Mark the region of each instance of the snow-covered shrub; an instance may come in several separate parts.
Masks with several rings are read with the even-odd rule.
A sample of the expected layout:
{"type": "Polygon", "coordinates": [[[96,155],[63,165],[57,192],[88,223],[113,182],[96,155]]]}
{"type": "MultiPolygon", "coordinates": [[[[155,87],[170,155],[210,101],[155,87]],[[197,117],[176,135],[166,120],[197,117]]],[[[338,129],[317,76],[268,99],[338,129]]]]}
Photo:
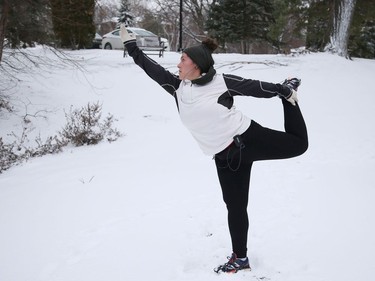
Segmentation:
{"type": "Polygon", "coordinates": [[[18,161],[18,156],[13,151],[15,145],[14,143],[8,144],[4,143],[2,138],[0,138],[0,173],[3,171],[8,169],[18,161]]]}
{"type": "Polygon", "coordinates": [[[106,140],[110,142],[117,140],[122,134],[112,127],[114,120],[113,116],[109,114],[104,120],[101,120],[101,112],[102,108],[100,103],[90,104],[78,110],[70,110],[70,114],[66,114],[67,122],[63,130],[53,137],[49,137],[44,141],[39,137],[35,138],[36,146],[31,148],[28,136],[28,130],[25,126],[20,137],[14,133],[10,134],[15,140],[10,143],[5,143],[0,136],[0,173],[15,165],[34,157],[39,157],[48,154],[54,154],[62,151],[62,149],[70,143],[76,146],[89,145],[96,144],[102,140],[106,140]]]}
{"type": "Polygon", "coordinates": [[[52,137],[48,137],[45,141],[42,141],[40,137],[35,139],[37,146],[33,147],[25,144],[30,142],[27,138],[26,129],[24,128],[23,132],[21,137],[17,137],[14,133],[12,135],[17,139],[10,143],[4,143],[2,138],[0,138],[0,173],[8,169],[13,166],[21,163],[28,160],[29,158],[38,157],[49,154],[54,154],[62,151],[62,148],[68,144],[56,136],[52,137]]]}
{"type": "Polygon", "coordinates": [[[65,113],[67,121],[66,125],[60,133],[61,137],[76,146],[89,145],[96,144],[106,138],[109,142],[117,140],[121,135],[121,133],[112,127],[114,119],[112,115],[110,114],[101,122],[102,106],[98,103],[91,104],[89,103],[80,109],[70,110],[69,114],[65,113]]]}
{"type": "Polygon", "coordinates": [[[3,96],[0,90],[0,112],[3,109],[7,110],[8,112],[12,112],[12,108],[7,98],[8,97],[3,96]]]}
{"type": "Polygon", "coordinates": [[[35,140],[38,146],[34,149],[30,150],[29,154],[31,158],[32,157],[37,157],[42,156],[48,154],[53,154],[61,152],[63,148],[67,145],[67,142],[58,138],[58,136],[53,136],[55,137],[49,137],[44,141],[42,141],[40,137],[36,138],[35,140]]]}

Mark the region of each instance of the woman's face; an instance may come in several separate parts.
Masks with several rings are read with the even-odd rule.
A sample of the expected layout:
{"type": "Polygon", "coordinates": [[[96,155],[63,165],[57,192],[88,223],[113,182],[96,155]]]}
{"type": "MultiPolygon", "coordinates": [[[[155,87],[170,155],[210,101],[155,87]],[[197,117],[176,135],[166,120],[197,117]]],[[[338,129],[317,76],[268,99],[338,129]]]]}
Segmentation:
{"type": "Polygon", "coordinates": [[[180,60],[180,62],[177,66],[179,70],[179,79],[182,80],[188,79],[189,80],[193,80],[199,78],[201,74],[199,69],[196,64],[192,61],[186,53],[182,53],[180,60]]]}

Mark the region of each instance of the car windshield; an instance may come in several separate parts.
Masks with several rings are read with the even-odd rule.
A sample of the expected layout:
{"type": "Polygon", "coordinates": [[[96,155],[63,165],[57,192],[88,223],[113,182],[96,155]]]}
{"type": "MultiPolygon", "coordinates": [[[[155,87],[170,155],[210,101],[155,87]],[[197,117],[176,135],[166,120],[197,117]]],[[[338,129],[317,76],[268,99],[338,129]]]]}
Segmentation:
{"type": "Polygon", "coordinates": [[[146,30],[138,29],[133,31],[135,32],[135,33],[141,36],[157,36],[151,32],[150,32],[146,30]]]}

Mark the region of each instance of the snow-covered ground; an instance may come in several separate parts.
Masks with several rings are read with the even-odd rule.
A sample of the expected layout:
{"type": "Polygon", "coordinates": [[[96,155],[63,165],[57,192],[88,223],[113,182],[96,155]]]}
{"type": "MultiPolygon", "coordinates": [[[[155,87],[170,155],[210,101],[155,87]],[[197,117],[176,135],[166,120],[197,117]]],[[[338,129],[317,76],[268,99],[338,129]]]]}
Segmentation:
{"type": "MultiPolygon", "coordinates": [[[[65,111],[99,101],[105,114],[112,113],[118,120],[114,126],[125,135],[115,142],[77,148],[69,147],[62,153],[33,159],[0,174],[0,281],[136,281],[141,280],[166,281],[255,280],[290,281],[369,281],[375,278],[375,203],[375,93],[373,85],[375,60],[354,59],[350,61],[334,55],[323,53],[300,56],[219,54],[214,55],[217,71],[276,83],[291,75],[303,78],[299,93],[300,104],[309,130],[310,148],[304,155],[294,159],[256,163],[253,168],[249,208],[250,219],[249,256],[253,270],[232,275],[214,273],[213,268],[225,261],[231,250],[226,221],[226,212],[212,159],[203,155],[189,133],[180,123],[174,100],[142,72],[129,57],[123,59],[121,51],[88,50],[71,52],[84,68],[84,72],[70,65],[58,66],[62,64],[41,48],[28,50],[55,60],[55,67],[34,68],[34,74],[20,73],[21,84],[9,91],[16,111],[13,115],[0,113],[0,136],[10,141],[10,133],[21,135],[26,110],[31,123],[26,125],[30,129],[29,140],[39,135],[43,138],[57,133],[65,123],[65,111]]],[[[262,125],[278,129],[283,129],[282,105],[279,99],[260,99],[241,97],[236,99],[236,106],[262,125]]],[[[153,57],[172,72],[176,71],[180,54],[167,52],[164,58],[153,57]]]]}

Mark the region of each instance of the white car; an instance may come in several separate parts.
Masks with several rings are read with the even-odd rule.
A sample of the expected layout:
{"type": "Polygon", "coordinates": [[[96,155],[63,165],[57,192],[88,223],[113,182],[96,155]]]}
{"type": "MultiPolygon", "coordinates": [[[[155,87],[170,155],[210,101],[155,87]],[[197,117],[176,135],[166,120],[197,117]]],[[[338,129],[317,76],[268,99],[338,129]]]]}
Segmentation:
{"type": "Polygon", "coordinates": [[[163,44],[165,51],[170,51],[170,47],[168,39],[162,37],[160,38],[161,44],[163,44]]]}
{"type": "MultiPolygon", "coordinates": [[[[161,47],[160,41],[158,36],[151,32],[141,28],[127,27],[127,31],[136,35],[136,39],[138,47],[161,47]]],[[[107,49],[109,50],[114,49],[118,49],[123,50],[124,46],[120,38],[120,29],[116,29],[104,35],[103,34],[102,44],[101,44],[103,49],[107,49]]]]}
{"type": "Polygon", "coordinates": [[[96,33],[94,39],[92,41],[92,48],[99,49],[101,48],[102,38],[98,33],[96,33]]]}

